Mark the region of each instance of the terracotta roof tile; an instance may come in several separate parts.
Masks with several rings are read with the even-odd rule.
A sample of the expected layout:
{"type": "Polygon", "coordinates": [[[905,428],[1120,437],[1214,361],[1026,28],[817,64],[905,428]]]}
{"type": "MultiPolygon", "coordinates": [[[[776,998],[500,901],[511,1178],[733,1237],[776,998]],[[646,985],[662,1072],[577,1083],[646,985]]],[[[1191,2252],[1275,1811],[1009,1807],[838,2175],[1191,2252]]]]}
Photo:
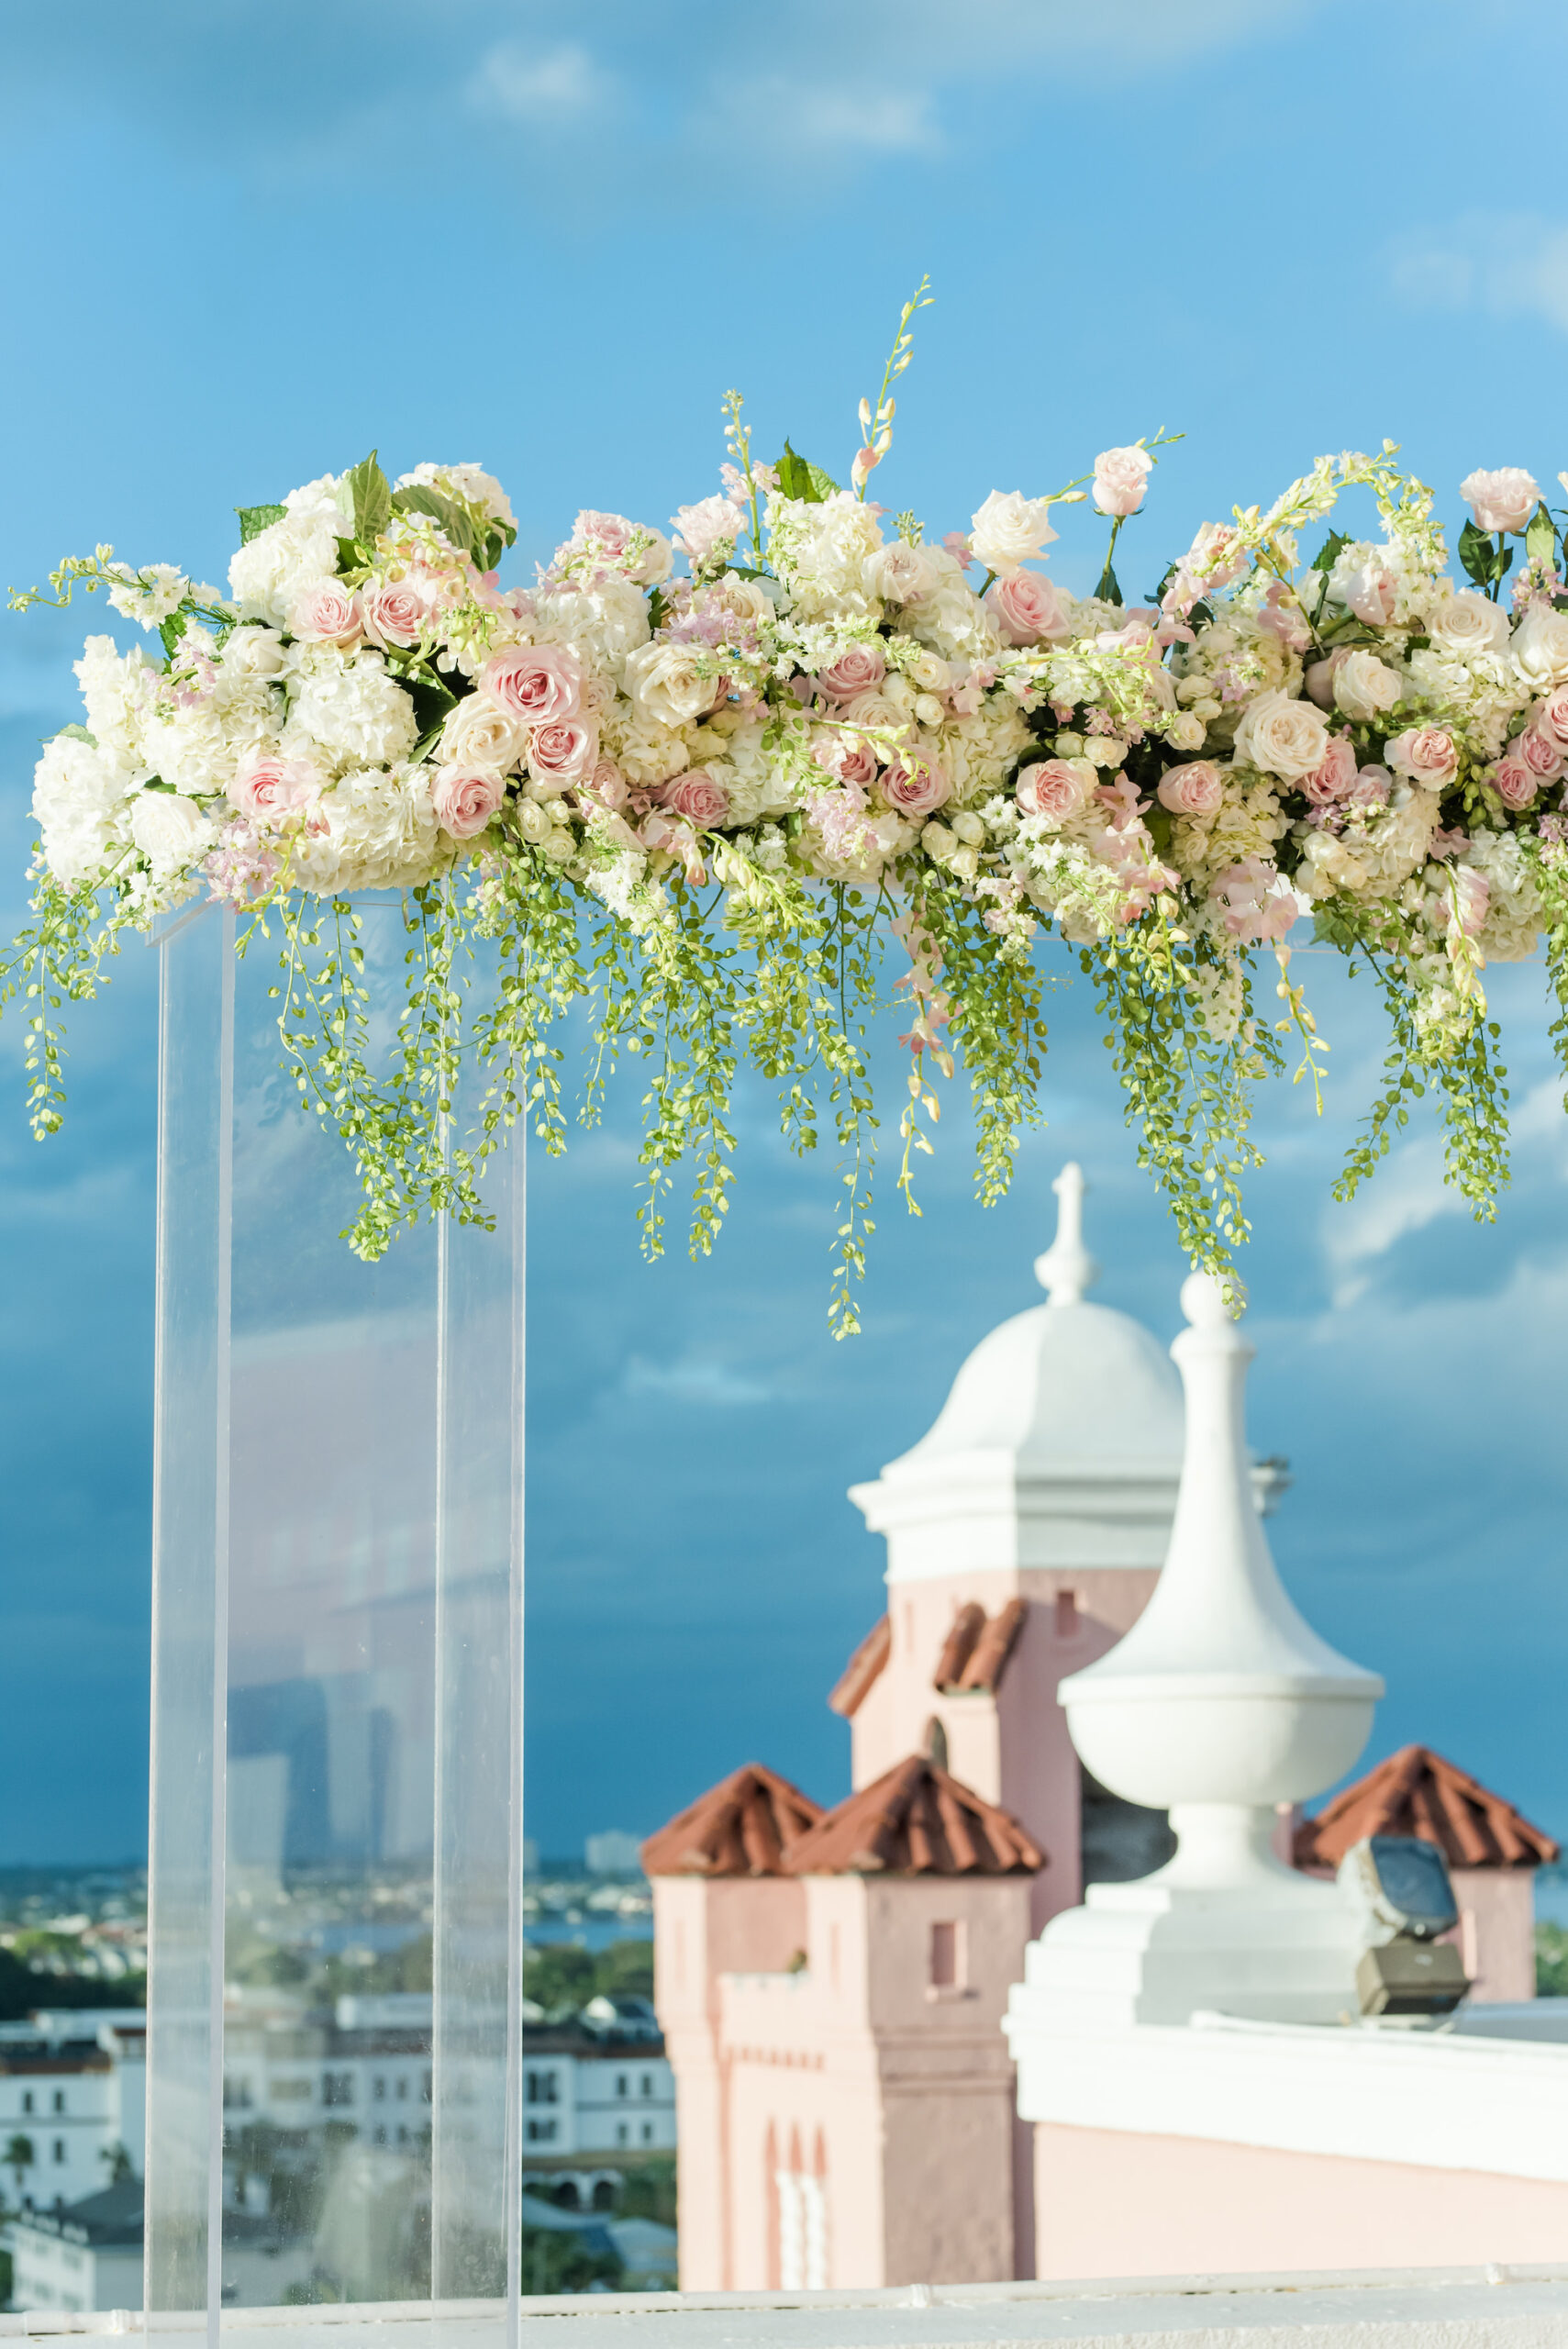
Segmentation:
{"type": "Polygon", "coordinates": [[[984,1609],[976,1602],[971,1601],[960,1608],[952,1620],[933,1675],[933,1687],[940,1691],[957,1687],[984,1629],[986,1620],[984,1609]]]}
{"type": "Polygon", "coordinates": [[[829,1708],[845,1719],[852,1717],[886,1664],[891,1650],[892,1632],[889,1615],[884,1614],[859,1644],[828,1699],[829,1708]]]}
{"type": "Polygon", "coordinates": [[[641,1860],[648,1876],[754,1876],[784,1874],[785,1854],[799,1837],[823,1817],[823,1808],[781,1776],[758,1764],[740,1767],[641,1844],[641,1860]]]}
{"type": "Polygon", "coordinates": [[[1297,1865],[1335,1867],[1352,1844],[1372,1834],[1412,1835],[1438,1845],[1450,1865],[1462,1868],[1530,1867],[1558,1859],[1560,1846],[1507,1803],[1429,1749],[1410,1744],[1330,1801],[1317,1818],[1304,1821],[1295,1837],[1294,1854],[1297,1865]]]}
{"type": "Polygon", "coordinates": [[[961,1689],[995,1693],[1028,1613],[1027,1601],[1017,1597],[986,1621],[965,1666],[958,1685],[961,1689]]]}
{"type": "Polygon", "coordinates": [[[862,1873],[974,1875],[1033,1874],[1047,1865],[1046,1857],[1012,1815],[960,1783],[925,1755],[913,1755],[840,1804],[792,1845],[783,1865],[790,1875],[862,1873]]]}

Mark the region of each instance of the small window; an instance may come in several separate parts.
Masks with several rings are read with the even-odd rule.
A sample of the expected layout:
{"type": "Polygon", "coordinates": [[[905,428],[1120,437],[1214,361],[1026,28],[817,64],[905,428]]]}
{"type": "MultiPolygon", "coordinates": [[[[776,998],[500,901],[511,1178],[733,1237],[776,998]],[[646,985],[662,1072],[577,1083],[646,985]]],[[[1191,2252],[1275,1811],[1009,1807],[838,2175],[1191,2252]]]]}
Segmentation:
{"type": "Polygon", "coordinates": [[[1070,1640],[1076,1635],[1078,1629],[1078,1602],[1076,1591],[1068,1589],[1058,1591],[1055,1598],[1055,1631],[1058,1640],[1070,1640]]]}
{"type": "Polygon", "coordinates": [[[402,2100],[406,2099],[408,2083],[406,2076],[398,2076],[395,2086],[395,2094],[397,2099],[402,2100]]]}
{"type": "Polygon", "coordinates": [[[623,2145],[629,2142],[629,2132],[628,2125],[624,2122],[617,2125],[617,2143],[623,2145]]]}
{"type": "Polygon", "coordinates": [[[373,2099],[378,2101],[384,2100],[386,2096],[386,2081],[384,2076],[375,2076],[373,2085],[373,2099]]]}
{"type": "Polygon", "coordinates": [[[373,2133],[373,2142],[379,2145],[385,2145],[388,2142],[385,2123],[376,2123],[373,2133]]]}
{"type": "Polygon", "coordinates": [[[53,2142],[52,2157],[55,2164],[63,2165],[67,2159],[67,2146],[65,2139],[57,2137],[53,2142]]]}
{"type": "Polygon", "coordinates": [[[428,2104],[432,2102],[432,2072],[427,2068],[422,2075],[422,2100],[428,2104]]]}
{"type": "Polygon", "coordinates": [[[406,2145],[408,2142],[409,2133],[406,2125],[399,2123],[396,2133],[397,2143],[401,2145],[406,2145]]]}
{"type": "Polygon", "coordinates": [[[627,2075],[617,2075],[615,2091],[617,2098],[626,2098],[628,2093],[628,2078],[627,2075]]]}
{"type": "Polygon", "coordinates": [[[32,2114],[35,2109],[34,2095],[33,2090],[25,2090],[22,2097],[22,2111],[27,2114],[32,2114]]]}
{"type": "Polygon", "coordinates": [[[325,2106],[338,2108],[350,2106],[352,2102],[352,2076],[350,2072],[327,2072],[323,2076],[323,2102],[325,2106]]]}
{"type": "Polygon", "coordinates": [[[653,2129],[651,2124],[645,2122],[641,2128],[641,2142],[645,2144],[651,2144],[653,2140],[653,2129]]]}
{"type": "Polygon", "coordinates": [[[945,1725],[939,1717],[933,1716],[927,1722],[923,1742],[923,1749],[927,1757],[940,1769],[946,1771],[950,1768],[949,1742],[945,1725]]]}
{"type": "Polygon", "coordinates": [[[954,1990],[963,1987],[964,1955],[962,1925],[958,1921],[940,1920],[931,1925],[929,1954],[929,1979],[932,1988],[940,1990],[954,1990]]]}
{"type": "Polygon", "coordinates": [[[640,2094],[645,2099],[651,2098],[654,2093],[652,2076],[646,2073],[641,2076],[640,2082],[640,2094]]]}
{"type": "Polygon", "coordinates": [[[52,2110],[58,2114],[63,2114],[66,2110],[66,2099],[64,2090],[55,2090],[53,2097],[52,2110]]]}

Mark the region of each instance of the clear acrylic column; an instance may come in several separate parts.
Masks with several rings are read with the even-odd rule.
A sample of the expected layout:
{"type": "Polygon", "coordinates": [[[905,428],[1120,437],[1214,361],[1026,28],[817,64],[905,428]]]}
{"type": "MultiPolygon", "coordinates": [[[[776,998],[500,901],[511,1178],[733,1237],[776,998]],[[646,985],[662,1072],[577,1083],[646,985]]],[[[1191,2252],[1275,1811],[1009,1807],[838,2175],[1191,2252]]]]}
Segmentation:
{"type": "MultiPolygon", "coordinates": [[[[233,916],[204,907],[172,922],[161,941],[161,974],[146,2288],[149,2310],[206,2310],[215,2335],[219,2307],[317,2301],[487,2301],[516,2321],[519,2247],[523,1155],[519,1135],[485,1181],[496,1229],[421,1226],[369,1265],[342,1239],[359,1197],[345,1146],[299,1108],[276,1033],[276,950],[261,938],[237,961],[233,916]]],[[[368,899],[359,907],[383,1045],[390,1035],[406,940],[396,900],[368,899]]]]}

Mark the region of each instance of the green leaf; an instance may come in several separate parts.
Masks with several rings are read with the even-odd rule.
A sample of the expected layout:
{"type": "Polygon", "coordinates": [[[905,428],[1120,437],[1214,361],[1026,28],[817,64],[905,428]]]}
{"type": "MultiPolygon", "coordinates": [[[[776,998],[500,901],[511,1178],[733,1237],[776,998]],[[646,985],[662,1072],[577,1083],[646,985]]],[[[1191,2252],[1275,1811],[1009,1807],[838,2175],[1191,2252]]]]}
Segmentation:
{"type": "Polygon", "coordinates": [[[1485,587],[1490,584],[1495,573],[1496,551],[1491,535],[1482,531],[1473,519],[1466,521],[1461,533],[1458,551],[1463,569],[1477,586],[1485,587]]]}
{"type": "Polygon", "coordinates": [[[422,514],[436,521],[450,544],[478,562],[484,551],[478,534],[467,513],[456,501],[429,486],[412,484],[392,493],[392,504],[399,512],[422,514]]]}
{"type": "Polygon", "coordinates": [[[1107,562],[1095,591],[1096,598],[1108,602],[1119,607],[1123,605],[1124,599],[1112,565],[1107,562]]]}
{"type": "Polygon", "coordinates": [[[1555,568],[1557,541],[1555,528],[1547,506],[1541,501],[1528,527],[1525,538],[1527,561],[1546,569],[1555,568]]]}
{"type": "Polygon", "coordinates": [[[158,776],[151,776],[140,786],[143,791],[153,791],[172,794],[176,794],[178,787],[158,776]]]}
{"type": "Polygon", "coordinates": [[[158,631],[166,654],[171,661],[174,659],[186,631],[187,616],[177,611],[160,624],[158,631]]]}
{"type": "Polygon", "coordinates": [[[391,486],[378,462],[377,451],[373,450],[366,459],[350,470],[347,477],[353,495],[355,537],[369,547],[392,518],[393,496],[391,486]]]}
{"type": "Polygon", "coordinates": [[[1352,542],[1348,534],[1329,529],[1322,545],[1309,563],[1309,568],[1323,574],[1326,579],[1341,552],[1352,542]]]}
{"type": "Polygon", "coordinates": [[[243,507],[235,509],[240,523],[241,545],[248,545],[265,529],[284,518],[287,510],[281,503],[243,507]]]}
{"type": "Polygon", "coordinates": [[[776,466],[779,488],[785,496],[804,502],[821,503],[839,492],[840,484],[821,468],[800,457],[786,440],[784,451],[776,466]]]}

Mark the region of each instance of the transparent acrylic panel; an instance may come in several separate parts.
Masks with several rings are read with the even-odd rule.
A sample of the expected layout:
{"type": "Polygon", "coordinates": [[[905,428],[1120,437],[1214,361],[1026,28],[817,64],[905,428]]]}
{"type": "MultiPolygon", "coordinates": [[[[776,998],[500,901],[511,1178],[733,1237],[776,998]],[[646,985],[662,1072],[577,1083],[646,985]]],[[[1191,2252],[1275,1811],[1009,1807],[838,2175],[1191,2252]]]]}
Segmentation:
{"type": "MultiPolygon", "coordinates": [[[[222,1957],[205,1987],[222,1986],[222,2131],[208,2118],[200,2214],[190,2152],[150,2165],[149,2274],[154,2306],[210,2307],[218,2285],[202,2254],[220,2221],[226,2303],[516,2297],[517,2179],[508,2128],[518,2089],[520,1769],[521,1151],[504,1152],[485,1183],[497,1230],[419,1226],[366,1265],[341,1237],[359,1204],[353,1167],[340,1141],[300,1110],[276,1036],[275,957],[260,940],[241,964],[223,956],[232,1006],[228,1053],[209,1025],[190,1054],[169,1028],[170,1093],[199,1095],[217,1108],[168,1112],[231,1156],[230,1295],[208,1276],[217,1338],[180,1352],[161,1322],[160,1543],[172,1538],[176,1508],[221,1519],[180,1654],[181,1759],[195,1758],[199,1648],[223,1660],[206,1684],[223,1713],[222,1837],[207,1876],[222,1918],[222,1957]],[[187,1457],[205,1422],[217,1462],[199,1493],[187,1457]]],[[[362,903],[367,975],[384,1046],[406,942],[395,899],[362,903]]],[[[155,2024],[154,2110],[216,2096],[199,2030],[182,2070],[169,2070],[155,2024]]],[[[192,1924],[172,1950],[186,2008],[199,2008],[199,1835],[189,1827],[192,1924]]],[[[201,918],[163,949],[168,974],[206,955],[227,925],[201,918]]],[[[161,1927],[153,1923],[154,2000],[165,2001],[161,1927]]],[[[160,1765],[154,1806],[202,1805],[164,1787],[160,1765]]],[[[186,1233],[171,1219],[166,1252],[178,1268],[186,1233]]],[[[200,1214],[188,1228],[211,1254],[200,1214]]],[[[160,1620],[160,1656],[176,1642],[160,1620]]]]}

